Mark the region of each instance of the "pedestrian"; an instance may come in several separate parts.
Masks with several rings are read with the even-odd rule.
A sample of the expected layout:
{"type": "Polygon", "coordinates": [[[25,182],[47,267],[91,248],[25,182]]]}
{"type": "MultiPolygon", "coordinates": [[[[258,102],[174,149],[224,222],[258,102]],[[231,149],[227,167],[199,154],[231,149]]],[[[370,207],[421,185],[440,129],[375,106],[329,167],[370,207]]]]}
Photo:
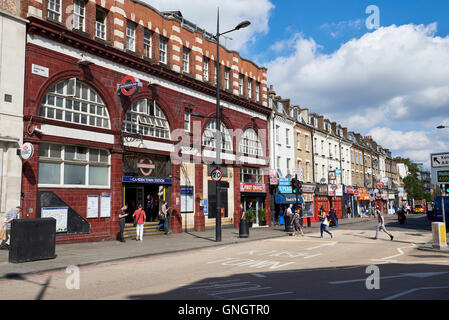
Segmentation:
{"type": "Polygon", "coordinates": [[[350,204],[348,204],[347,209],[347,216],[350,220],[352,217],[352,212],[350,204]]]}
{"type": "Polygon", "coordinates": [[[118,211],[120,230],[120,242],[125,242],[124,235],[124,231],[126,219],[124,218],[129,215],[129,214],[125,212],[127,209],[128,208],[126,204],[118,211]]]}
{"type": "Polygon", "coordinates": [[[304,235],[302,228],[300,224],[300,218],[299,209],[296,209],[293,215],[292,222],[291,220],[291,224],[293,227],[293,231],[292,236],[295,236],[296,232],[299,231],[303,237],[304,235]]]}
{"type": "Polygon", "coordinates": [[[149,217],[149,221],[152,222],[154,221],[154,217],[152,213],[153,211],[153,207],[154,201],[151,195],[149,194],[147,197],[147,213],[149,217]]]}
{"type": "Polygon", "coordinates": [[[329,218],[333,223],[336,226],[334,227],[338,227],[338,220],[336,212],[334,208],[331,208],[329,214],[329,218]]]}
{"type": "Polygon", "coordinates": [[[138,209],[134,212],[133,217],[135,219],[136,229],[136,241],[143,241],[143,236],[144,226],[146,218],[146,216],[145,212],[142,208],[142,204],[138,204],[138,209]]]}
{"type": "Polygon", "coordinates": [[[291,217],[293,215],[293,211],[292,210],[293,204],[290,204],[287,209],[287,215],[291,217]]]}
{"type": "Polygon", "coordinates": [[[383,214],[379,208],[380,207],[376,207],[376,210],[375,210],[378,217],[378,223],[379,223],[376,229],[376,234],[374,238],[375,239],[377,240],[378,234],[379,231],[383,231],[388,235],[390,236],[390,240],[394,240],[394,236],[390,233],[389,233],[385,227],[384,223],[384,219],[383,214]]]}
{"type": "Polygon", "coordinates": [[[327,227],[329,224],[326,214],[322,206],[320,209],[320,214],[319,219],[321,222],[320,228],[321,238],[323,238],[323,232],[324,232],[328,233],[333,239],[333,234],[327,230],[327,227]]]}
{"type": "Polygon", "coordinates": [[[15,219],[20,219],[20,215],[22,211],[22,207],[18,206],[17,207],[10,210],[6,213],[5,220],[3,224],[3,226],[5,229],[5,237],[1,244],[1,246],[9,246],[10,242],[11,226],[11,222],[15,219]]]}
{"type": "Polygon", "coordinates": [[[241,218],[240,218],[241,220],[244,219],[242,220],[246,219],[246,214],[244,209],[242,203],[240,203],[241,218]]]}
{"type": "Polygon", "coordinates": [[[164,201],[162,207],[161,205],[161,210],[159,214],[159,224],[157,228],[157,231],[164,225],[165,234],[169,233],[168,232],[168,221],[169,217],[168,210],[169,210],[168,203],[167,201],[164,201]]]}

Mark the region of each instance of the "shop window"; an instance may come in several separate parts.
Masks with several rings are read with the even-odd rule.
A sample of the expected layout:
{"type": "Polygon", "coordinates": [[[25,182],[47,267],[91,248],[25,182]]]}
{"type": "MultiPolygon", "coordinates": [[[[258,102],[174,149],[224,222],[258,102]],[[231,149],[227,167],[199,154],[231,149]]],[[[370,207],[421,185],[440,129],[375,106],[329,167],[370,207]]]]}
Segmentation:
{"type": "Polygon", "coordinates": [[[51,186],[68,187],[72,186],[95,187],[109,187],[110,165],[109,152],[105,150],[76,146],[41,143],[39,147],[39,161],[38,184],[41,186],[51,186]]]}
{"type": "Polygon", "coordinates": [[[123,126],[123,131],[130,133],[141,134],[145,136],[148,136],[166,139],[170,139],[170,131],[169,124],[165,115],[157,105],[155,101],[151,101],[147,99],[142,99],[133,103],[126,114],[123,126]]]}
{"type": "Polygon", "coordinates": [[[91,88],[87,85],[79,81],[75,78],[64,80],[54,85],[45,96],[42,103],[40,111],[40,116],[44,118],[57,120],[108,129],[110,128],[109,115],[107,109],[99,95],[91,88]]]}
{"type": "MultiPolygon", "coordinates": [[[[216,141],[215,137],[216,133],[216,119],[209,121],[204,130],[202,140],[202,144],[207,147],[216,148],[216,141]]],[[[221,148],[227,150],[232,151],[232,138],[229,131],[223,123],[220,124],[221,138],[221,148]]]]}
{"type": "Polygon", "coordinates": [[[241,153],[249,154],[250,155],[261,156],[262,154],[262,150],[261,143],[256,132],[252,129],[247,129],[241,137],[239,149],[241,153]]]}

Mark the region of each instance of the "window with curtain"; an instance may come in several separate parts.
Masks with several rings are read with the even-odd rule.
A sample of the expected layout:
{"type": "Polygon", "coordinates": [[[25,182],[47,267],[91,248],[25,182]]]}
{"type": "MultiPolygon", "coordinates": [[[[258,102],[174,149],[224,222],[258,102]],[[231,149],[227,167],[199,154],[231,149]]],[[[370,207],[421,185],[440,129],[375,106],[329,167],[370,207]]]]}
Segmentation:
{"type": "Polygon", "coordinates": [[[148,99],[142,99],[133,103],[126,113],[123,125],[123,131],[130,133],[140,134],[147,136],[166,139],[170,139],[170,129],[168,121],[162,110],[157,106],[156,102],[148,99]]]}

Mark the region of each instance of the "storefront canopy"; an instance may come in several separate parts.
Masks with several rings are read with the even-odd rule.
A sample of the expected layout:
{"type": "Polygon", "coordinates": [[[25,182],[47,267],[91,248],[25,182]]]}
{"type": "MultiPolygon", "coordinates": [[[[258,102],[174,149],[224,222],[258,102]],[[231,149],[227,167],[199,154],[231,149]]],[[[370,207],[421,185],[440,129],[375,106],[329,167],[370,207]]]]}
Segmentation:
{"type": "MultiPolygon", "coordinates": [[[[279,194],[279,193],[275,195],[275,200],[276,204],[296,204],[296,194],[290,193],[292,194],[279,194]]],[[[303,203],[303,199],[301,195],[299,195],[298,198],[298,203],[303,203]]]]}

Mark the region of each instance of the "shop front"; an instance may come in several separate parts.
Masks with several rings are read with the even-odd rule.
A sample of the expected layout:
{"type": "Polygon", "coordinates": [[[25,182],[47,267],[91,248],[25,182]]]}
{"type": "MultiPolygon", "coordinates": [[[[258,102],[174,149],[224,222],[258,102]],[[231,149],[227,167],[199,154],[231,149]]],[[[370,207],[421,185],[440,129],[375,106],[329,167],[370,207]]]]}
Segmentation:
{"type": "Polygon", "coordinates": [[[123,155],[122,196],[122,205],[128,205],[127,212],[131,214],[127,217],[127,222],[132,222],[132,215],[139,205],[146,211],[146,221],[155,221],[163,201],[167,200],[170,207],[171,189],[172,180],[171,177],[171,168],[169,156],[132,152],[127,152],[123,155]]]}
{"type": "Polygon", "coordinates": [[[267,218],[266,214],[268,208],[266,208],[267,195],[267,191],[266,186],[264,183],[264,179],[263,170],[259,168],[249,167],[241,167],[240,172],[240,201],[245,211],[250,209],[254,210],[255,216],[255,220],[256,224],[262,225],[267,223],[267,218]],[[264,211],[260,213],[265,217],[262,223],[259,218],[259,210],[264,211]]]}
{"type": "Polygon", "coordinates": [[[368,214],[370,205],[370,196],[365,188],[359,188],[357,190],[358,196],[357,203],[359,217],[365,214],[368,214]]]}
{"type": "Polygon", "coordinates": [[[356,209],[354,205],[354,195],[355,189],[351,186],[345,186],[344,189],[344,206],[345,210],[344,211],[345,217],[351,218],[354,217],[355,209],[356,209]],[[351,215],[348,215],[348,208],[350,208],[351,215]]]}
{"type": "Polygon", "coordinates": [[[332,185],[328,185],[328,193],[329,199],[331,202],[331,208],[333,208],[336,212],[338,218],[342,218],[343,214],[343,185],[333,184],[332,185]]]}
{"type": "Polygon", "coordinates": [[[303,218],[310,218],[306,221],[314,222],[314,195],[316,187],[316,185],[315,184],[311,184],[303,183],[301,188],[302,192],[303,202],[303,218]]]}
{"type": "Polygon", "coordinates": [[[330,203],[328,195],[328,185],[326,184],[317,184],[316,187],[315,191],[314,204],[314,215],[315,221],[319,221],[318,217],[320,212],[320,208],[324,209],[326,213],[328,213],[330,209],[330,203]]]}

